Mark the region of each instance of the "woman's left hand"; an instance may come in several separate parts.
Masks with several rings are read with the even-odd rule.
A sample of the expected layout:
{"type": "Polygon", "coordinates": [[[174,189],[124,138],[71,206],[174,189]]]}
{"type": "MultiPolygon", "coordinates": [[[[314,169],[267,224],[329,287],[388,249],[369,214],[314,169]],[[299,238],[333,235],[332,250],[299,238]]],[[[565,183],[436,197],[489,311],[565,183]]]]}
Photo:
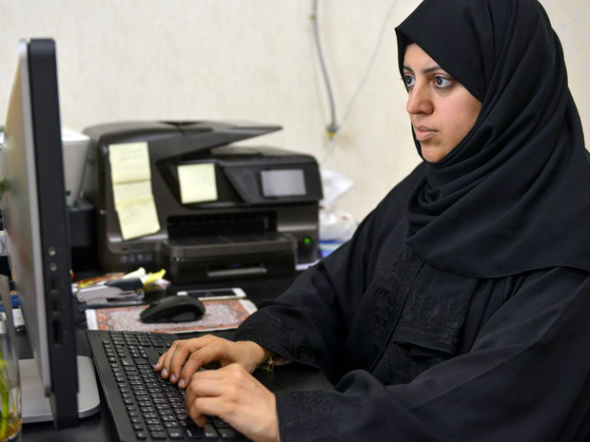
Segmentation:
{"type": "Polygon", "coordinates": [[[186,390],[185,404],[191,419],[200,426],[204,425],[206,415],[219,417],[252,441],[259,442],[276,442],[280,441],[275,395],[250,374],[240,364],[231,364],[219,369],[200,371],[194,373],[186,390]]]}

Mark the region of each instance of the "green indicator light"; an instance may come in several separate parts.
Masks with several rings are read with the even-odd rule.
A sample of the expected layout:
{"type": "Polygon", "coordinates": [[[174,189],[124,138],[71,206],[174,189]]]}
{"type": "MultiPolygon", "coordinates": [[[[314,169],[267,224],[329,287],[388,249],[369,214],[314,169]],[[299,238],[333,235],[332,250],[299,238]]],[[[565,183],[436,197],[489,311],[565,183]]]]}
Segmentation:
{"type": "Polygon", "coordinates": [[[308,245],[311,244],[312,240],[311,242],[311,238],[307,237],[305,238],[304,239],[304,244],[308,245]]]}

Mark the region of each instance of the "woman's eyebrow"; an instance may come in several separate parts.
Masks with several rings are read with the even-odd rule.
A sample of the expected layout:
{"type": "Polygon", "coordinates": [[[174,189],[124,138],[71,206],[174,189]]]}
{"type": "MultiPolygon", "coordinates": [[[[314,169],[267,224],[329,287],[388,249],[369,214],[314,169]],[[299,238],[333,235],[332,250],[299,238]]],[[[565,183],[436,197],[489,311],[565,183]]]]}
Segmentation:
{"type": "MultiPolygon", "coordinates": [[[[441,70],[443,69],[438,65],[433,65],[433,66],[426,68],[421,71],[422,74],[427,74],[441,70]]],[[[413,72],[414,72],[414,70],[408,66],[404,65],[403,68],[404,71],[413,72]]]]}

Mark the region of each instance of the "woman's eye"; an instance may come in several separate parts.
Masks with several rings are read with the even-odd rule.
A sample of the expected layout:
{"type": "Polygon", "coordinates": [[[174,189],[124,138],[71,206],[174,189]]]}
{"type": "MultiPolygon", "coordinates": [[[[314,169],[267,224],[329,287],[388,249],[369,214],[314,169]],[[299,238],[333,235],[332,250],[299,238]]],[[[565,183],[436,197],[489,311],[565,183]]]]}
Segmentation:
{"type": "Polygon", "coordinates": [[[437,88],[446,88],[452,85],[452,80],[446,77],[438,76],[434,77],[434,82],[437,88]]]}
{"type": "Polygon", "coordinates": [[[415,80],[413,76],[408,75],[404,75],[403,80],[406,88],[408,89],[414,86],[415,80]]]}

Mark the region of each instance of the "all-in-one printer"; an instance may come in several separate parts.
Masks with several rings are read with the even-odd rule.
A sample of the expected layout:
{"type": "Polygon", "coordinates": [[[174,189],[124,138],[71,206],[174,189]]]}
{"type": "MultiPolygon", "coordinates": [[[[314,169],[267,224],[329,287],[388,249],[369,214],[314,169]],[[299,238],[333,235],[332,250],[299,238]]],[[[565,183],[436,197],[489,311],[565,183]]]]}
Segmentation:
{"type": "Polygon", "coordinates": [[[314,262],[318,256],[318,205],[322,196],[321,181],[317,161],[311,156],[270,147],[237,146],[231,143],[280,130],[279,126],[213,121],[190,121],[186,122],[118,122],[87,127],[84,132],[91,140],[84,182],[84,195],[96,208],[97,243],[99,262],[105,271],[130,271],[143,267],[150,271],[167,269],[166,278],[177,284],[252,277],[293,274],[297,263],[314,262]],[[125,225],[132,214],[121,201],[139,188],[145,189],[147,206],[155,208],[152,229],[138,235],[125,236],[125,225]],[[141,159],[142,148],[149,168],[145,182],[131,182],[128,190],[122,190],[121,179],[128,171],[132,176],[141,159]]]}

